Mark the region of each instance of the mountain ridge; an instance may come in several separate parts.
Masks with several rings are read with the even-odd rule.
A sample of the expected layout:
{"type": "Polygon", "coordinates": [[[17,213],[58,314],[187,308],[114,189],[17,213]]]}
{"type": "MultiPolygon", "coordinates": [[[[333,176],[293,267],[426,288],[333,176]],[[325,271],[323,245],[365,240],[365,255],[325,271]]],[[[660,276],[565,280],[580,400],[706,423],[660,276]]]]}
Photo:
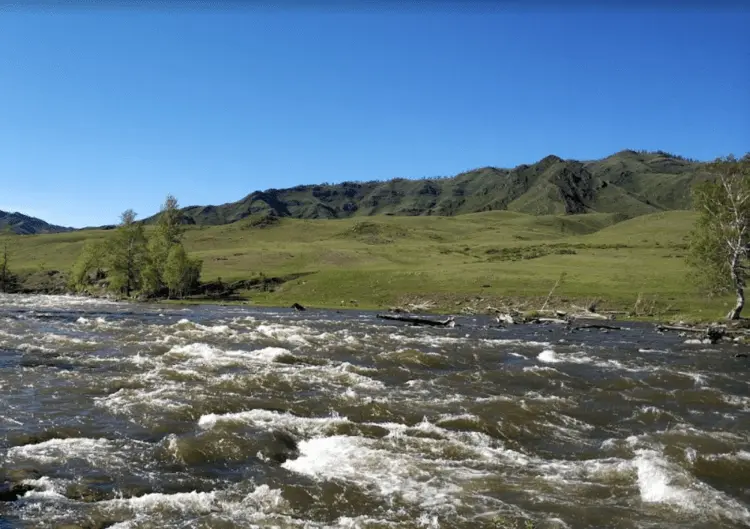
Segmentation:
{"type": "MultiPolygon", "coordinates": [[[[395,178],[390,180],[361,182],[345,181],[335,184],[306,184],[283,189],[272,188],[254,191],[237,201],[216,205],[193,205],[181,208],[185,224],[207,225],[229,224],[253,215],[266,215],[307,219],[338,218],[379,215],[435,215],[446,216],[495,210],[507,210],[533,214],[582,214],[592,212],[620,214],[628,218],[661,211],[690,209],[690,188],[694,182],[708,176],[704,169],[705,163],[660,151],[653,152],[624,150],[604,158],[582,161],[549,155],[532,164],[522,164],[511,169],[487,166],[460,173],[454,176],[414,179],[395,178]]],[[[159,213],[142,220],[147,223],[155,222],[159,213]]]]}
{"type": "MultiPolygon", "coordinates": [[[[510,169],[487,166],[462,172],[454,176],[362,181],[345,181],[335,184],[305,184],[283,189],[272,188],[254,191],[237,201],[216,205],[193,205],[181,208],[184,224],[213,225],[230,224],[251,216],[260,215],[306,219],[346,218],[356,216],[391,215],[413,216],[426,215],[450,216],[496,210],[506,210],[538,215],[557,214],[614,213],[626,218],[662,211],[690,209],[690,189],[693,183],[708,176],[704,169],[706,163],[661,151],[622,150],[604,158],[588,160],[564,159],[551,153],[533,164],[522,164],[510,169]]],[[[9,226],[15,234],[32,234],[115,228],[113,224],[75,228],[59,226],[23,214],[0,211],[0,231],[9,226]]],[[[147,224],[156,222],[157,213],[139,221],[147,224]]]]}
{"type": "Polygon", "coordinates": [[[74,231],[74,228],[55,225],[49,223],[41,219],[23,214],[19,212],[8,212],[0,210],[0,232],[9,229],[14,233],[23,235],[53,233],[60,233],[74,231]]]}

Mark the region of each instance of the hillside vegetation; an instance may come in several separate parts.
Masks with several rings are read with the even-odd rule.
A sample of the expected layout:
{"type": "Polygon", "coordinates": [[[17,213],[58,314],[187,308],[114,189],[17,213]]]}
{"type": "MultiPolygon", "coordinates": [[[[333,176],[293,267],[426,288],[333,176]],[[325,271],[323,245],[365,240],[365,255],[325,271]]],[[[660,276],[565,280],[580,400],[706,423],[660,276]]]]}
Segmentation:
{"type": "Polygon", "coordinates": [[[600,160],[590,161],[563,160],[555,156],[549,156],[531,165],[522,165],[510,170],[488,167],[466,172],[453,177],[415,180],[411,179],[298,186],[290,189],[257,191],[236,202],[215,206],[191,206],[183,209],[184,222],[198,225],[219,225],[231,223],[253,215],[265,214],[302,219],[334,219],[380,215],[417,216],[449,216],[497,210],[504,210],[537,215],[551,215],[581,213],[617,213],[626,218],[662,211],[690,209],[690,186],[705,176],[704,164],[661,152],[651,153],[623,151],[600,160]]]}
{"type": "MultiPolygon", "coordinates": [[[[553,303],[588,303],[598,299],[600,308],[625,310],[642,317],[718,318],[728,305],[725,299],[706,299],[687,282],[688,269],[684,259],[687,235],[693,225],[694,213],[687,211],[660,212],[622,221],[622,213],[592,213],[585,215],[530,215],[514,211],[493,211],[448,217],[388,216],[326,220],[297,219],[255,215],[229,225],[191,227],[185,232],[184,245],[191,255],[203,260],[203,278],[215,292],[234,283],[236,298],[259,304],[287,306],[294,302],[309,306],[379,308],[412,303],[450,312],[514,304],[537,310],[555,283],[565,274],[554,294],[553,303]]],[[[68,271],[87,240],[103,240],[113,233],[107,230],[87,230],[61,234],[12,237],[13,267],[24,275],[27,287],[39,289],[59,276],[50,270],[68,271]]]]}
{"type": "Polygon", "coordinates": [[[18,234],[58,233],[63,232],[72,231],[72,228],[63,227],[50,224],[38,218],[32,217],[16,212],[7,212],[0,210],[0,233],[9,230],[13,233],[18,234]]]}

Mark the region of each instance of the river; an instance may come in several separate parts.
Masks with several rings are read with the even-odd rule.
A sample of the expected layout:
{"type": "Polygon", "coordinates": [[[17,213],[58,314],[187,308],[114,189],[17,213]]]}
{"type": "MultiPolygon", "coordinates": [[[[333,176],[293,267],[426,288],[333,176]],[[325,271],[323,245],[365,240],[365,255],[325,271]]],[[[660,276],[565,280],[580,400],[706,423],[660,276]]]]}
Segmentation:
{"type": "Polygon", "coordinates": [[[422,328],[376,319],[373,313],[356,312],[269,310],[245,307],[136,305],[70,297],[0,295],[0,480],[22,489],[15,501],[0,501],[0,528],[196,528],[487,529],[518,527],[551,528],[738,528],[750,525],[750,361],[734,357],[744,346],[709,345],[655,332],[653,325],[625,323],[623,330],[567,330],[554,326],[501,327],[486,318],[458,318],[456,328],[422,328]]]}

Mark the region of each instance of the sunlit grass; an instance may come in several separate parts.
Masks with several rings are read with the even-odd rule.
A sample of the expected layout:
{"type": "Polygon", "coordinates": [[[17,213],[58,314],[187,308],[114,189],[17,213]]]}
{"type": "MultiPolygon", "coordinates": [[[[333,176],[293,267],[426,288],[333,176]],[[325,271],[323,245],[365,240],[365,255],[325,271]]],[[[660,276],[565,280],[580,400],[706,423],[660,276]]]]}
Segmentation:
{"type": "MultiPolygon", "coordinates": [[[[540,304],[564,271],[565,277],[555,291],[554,302],[587,302],[599,298],[601,307],[631,311],[637,302],[646,315],[700,319],[720,317],[731,300],[704,298],[687,279],[688,270],[685,262],[686,238],[692,226],[693,213],[680,211],[648,215],[617,223],[617,215],[595,214],[572,216],[532,216],[503,210],[452,217],[409,217],[387,216],[338,220],[308,220],[282,219],[265,227],[253,227],[254,218],[228,225],[189,229],[186,234],[186,249],[204,260],[203,279],[229,282],[264,274],[270,277],[307,272],[304,276],[284,284],[269,292],[249,292],[249,299],[257,304],[286,305],[296,302],[311,306],[379,308],[395,305],[409,298],[432,299],[439,310],[450,311],[480,299],[484,306],[506,302],[540,304]]],[[[12,237],[13,265],[15,271],[68,270],[86,240],[107,237],[110,232],[93,230],[60,234],[12,237]]]]}

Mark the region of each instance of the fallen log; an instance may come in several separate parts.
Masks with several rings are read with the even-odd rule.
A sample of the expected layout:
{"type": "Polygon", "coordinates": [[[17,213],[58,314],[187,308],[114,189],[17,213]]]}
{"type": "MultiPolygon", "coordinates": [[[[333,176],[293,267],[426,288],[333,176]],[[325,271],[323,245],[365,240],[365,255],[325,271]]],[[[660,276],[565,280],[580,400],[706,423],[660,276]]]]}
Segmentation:
{"type": "Polygon", "coordinates": [[[709,341],[712,344],[717,344],[723,337],[740,334],[741,335],[747,333],[741,331],[731,330],[721,327],[691,327],[675,325],[657,325],[657,330],[661,332],[668,331],[673,331],[683,333],[701,334],[704,339],[709,341]]]}
{"type": "Polygon", "coordinates": [[[661,332],[668,331],[684,332],[705,334],[708,330],[708,328],[691,327],[676,325],[657,325],[657,330],[661,332]]]}
{"type": "Polygon", "coordinates": [[[378,314],[377,318],[394,321],[398,321],[406,323],[410,323],[416,325],[421,325],[441,327],[451,327],[455,325],[455,320],[452,316],[444,320],[435,320],[422,317],[405,315],[385,314],[378,314]]]}
{"type": "Polygon", "coordinates": [[[569,317],[573,319],[580,320],[590,319],[595,320],[611,320],[613,317],[609,316],[592,312],[585,312],[583,313],[571,314],[569,317]]]}
{"type": "Polygon", "coordinates": [[[570,322],[568,320],[564,319],[556,318],[540,317],[538,318],[534,318],[533,322],[534,321],[541,323],[564,324],[569,324],[570,322]]]}
{"type": "Polygon", "coordinates": [[[623,327],[616,326],[603,324],[587,324],[583,325],[575,326],[574,330],[587,329],[592,329],[613,330],[623,330],[623,327]]]}

